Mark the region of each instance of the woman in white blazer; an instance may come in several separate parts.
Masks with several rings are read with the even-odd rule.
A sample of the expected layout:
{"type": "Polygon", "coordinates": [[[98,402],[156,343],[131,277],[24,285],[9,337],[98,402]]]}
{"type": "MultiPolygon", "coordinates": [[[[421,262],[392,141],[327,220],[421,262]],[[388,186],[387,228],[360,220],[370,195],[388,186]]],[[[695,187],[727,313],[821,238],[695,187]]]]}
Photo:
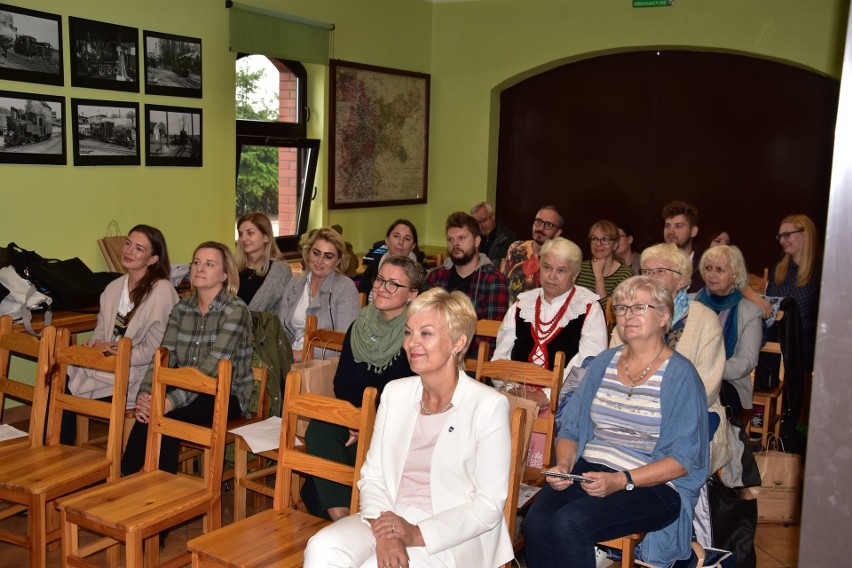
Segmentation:
{"type": "Polygon", "coordinates": [[[390,382],[383,393],[369,452],[361,472],[359,513],[339,520],[312,537],[305,552],[305,568],[350,567],[388,568],[434,566],[493,568],[513,559],[512,543],[504,519],[503,510],[508,491],[511,442],[507,399],[498,392],[467,377],[459,368],[475,331],[476,315],[467,295],[434,288],[417,297],[409,308],[404,346],[414,376],[390,382]]]}

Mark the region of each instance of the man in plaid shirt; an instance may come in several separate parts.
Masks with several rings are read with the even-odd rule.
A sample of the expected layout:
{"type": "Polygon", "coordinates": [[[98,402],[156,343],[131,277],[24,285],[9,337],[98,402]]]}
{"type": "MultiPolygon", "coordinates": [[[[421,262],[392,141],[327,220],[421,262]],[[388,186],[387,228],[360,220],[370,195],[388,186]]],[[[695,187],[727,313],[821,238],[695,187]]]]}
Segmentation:
{"type": "MultiPolygon", "coordinates": [[[[448,257],[444,263],[429,273],[427,277],[427,288],[439,287],[451,292],[457,290],[461,291],[468,295],[473,303],[478,319],[502,320],[509,305],[508,293],[505,276],[493,264],[486,254],[479,252],[480,238],[479,225],[475,218],[464,212],[458,211],[449,215],[446,222],[448,257]]],[[[481,338],[475,337],[468,352],[468,356],[476,356],[481,338]]],[[[492,354],[495,346],[493,338],[489,342],[492,354]]]]}

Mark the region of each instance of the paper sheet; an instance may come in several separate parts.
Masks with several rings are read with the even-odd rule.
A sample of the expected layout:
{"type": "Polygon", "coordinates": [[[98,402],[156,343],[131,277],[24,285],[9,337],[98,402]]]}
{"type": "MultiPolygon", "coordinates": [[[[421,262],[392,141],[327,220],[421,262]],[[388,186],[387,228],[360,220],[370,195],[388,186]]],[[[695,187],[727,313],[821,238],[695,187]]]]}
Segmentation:
{"type": "Polygon", "coordinates": [[[0,424],[0,441],[10,440],[28,436],[27,432],[23,431],[6,424],[0,424]]]}

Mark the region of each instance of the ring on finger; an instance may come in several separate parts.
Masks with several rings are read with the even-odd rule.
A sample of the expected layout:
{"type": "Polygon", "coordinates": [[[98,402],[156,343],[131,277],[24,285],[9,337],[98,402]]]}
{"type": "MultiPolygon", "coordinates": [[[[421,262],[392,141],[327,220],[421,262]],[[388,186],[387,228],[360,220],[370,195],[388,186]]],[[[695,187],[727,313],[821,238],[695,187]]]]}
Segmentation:
{"type": "Polygon", "coordinates": [[[395,532],[395,524],[392,524],[391,528],[391,532],[395,532]]]}

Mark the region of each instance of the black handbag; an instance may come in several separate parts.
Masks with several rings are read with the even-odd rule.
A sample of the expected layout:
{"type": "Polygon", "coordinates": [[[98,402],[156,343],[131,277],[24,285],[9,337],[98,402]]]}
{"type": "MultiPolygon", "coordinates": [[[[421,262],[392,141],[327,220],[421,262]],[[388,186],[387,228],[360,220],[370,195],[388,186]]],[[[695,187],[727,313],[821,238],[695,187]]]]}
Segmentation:
{"type": "Polygon", "coordinates": [[[32,283],[38,290],[52,298],[54,309],[72,309],[97,306],[102,292],[110,282],[121,275],[117,273],[104,272],[94,273],[77,257],[66,260],[45,258],[35,252],[21,248],[13,242],[7,248],[13,266],[21,276],[32,283]]]}

